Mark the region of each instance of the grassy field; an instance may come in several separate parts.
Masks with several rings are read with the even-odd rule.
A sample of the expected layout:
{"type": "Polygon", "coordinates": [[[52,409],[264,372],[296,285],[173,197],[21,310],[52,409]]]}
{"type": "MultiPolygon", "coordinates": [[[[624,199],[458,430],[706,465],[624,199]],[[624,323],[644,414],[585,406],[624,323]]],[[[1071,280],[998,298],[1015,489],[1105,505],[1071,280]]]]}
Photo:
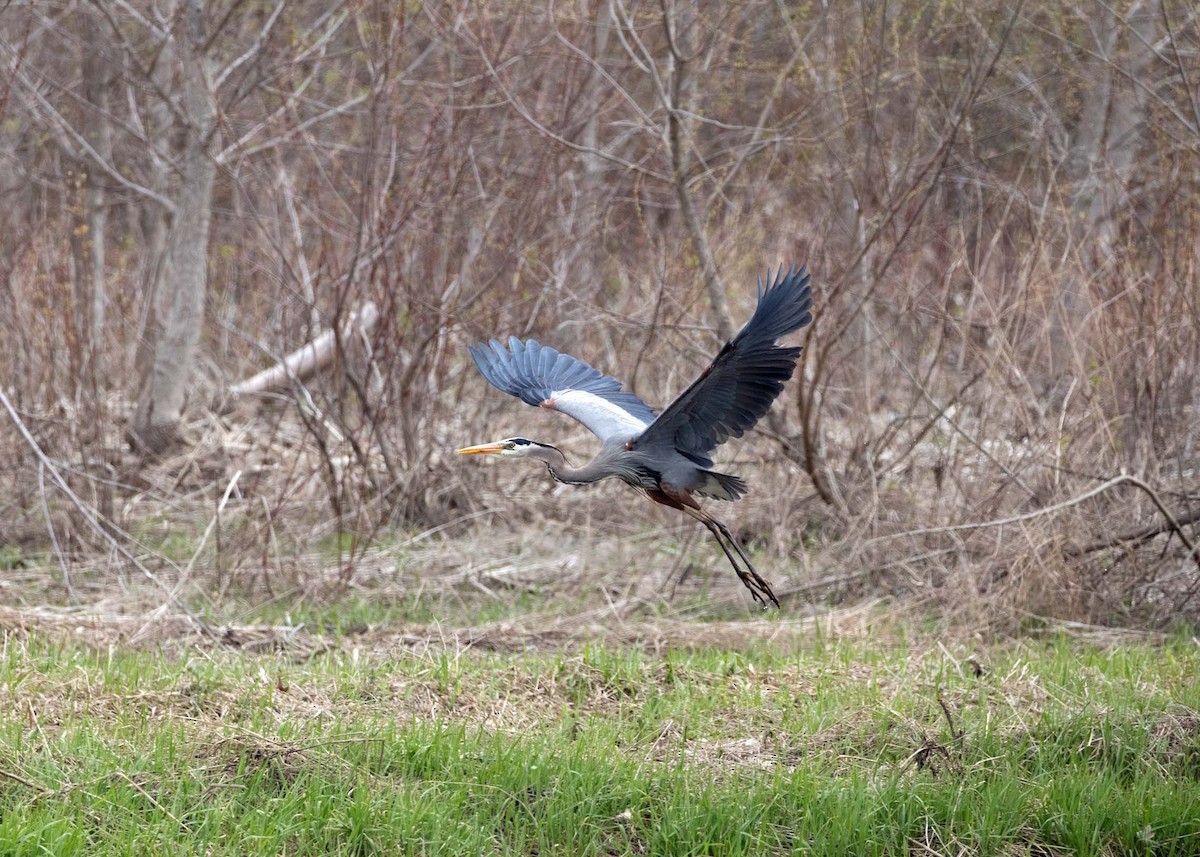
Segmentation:
{"type": "Polygon", "coordinates": [[[828,640],[815,633],[780,644],[745,638],[735,646],[659,650],[607,642],[512,652],[480,651],[454,644],[412,646],[410,634],[330,636],[304,651],[179,643],[144,648],[74,643],[21,629],[6,633],[0,663],[0,854],[785,854],[1197,854],[1200,842],[1200,653],[1192,639],[1100,645],[1065,639],[969,648],[888,632],[886,642],[828,640]]]}

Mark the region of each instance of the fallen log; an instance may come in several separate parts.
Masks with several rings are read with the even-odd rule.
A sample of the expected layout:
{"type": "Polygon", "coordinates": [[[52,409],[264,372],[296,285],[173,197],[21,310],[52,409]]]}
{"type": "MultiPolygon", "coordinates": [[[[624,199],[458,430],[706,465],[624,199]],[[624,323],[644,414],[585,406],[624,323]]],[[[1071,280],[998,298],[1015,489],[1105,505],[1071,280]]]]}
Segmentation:
{"type": "MultiPolygon", "coordinates": [[[[336,353],[336,341],[335,330],[329,329],[291,353],[274,365],[229,388],[229,394],[234,397],[247,395],[283,392],[291,386],[293,379],[305,381],[321,373],[332,364],[336,353]]],[[[357,308],[346,318],[341,328],[343,341],[355,336],[369,336],[377,325],[379,314],[377,306],[369,300],[357,308]]]]}

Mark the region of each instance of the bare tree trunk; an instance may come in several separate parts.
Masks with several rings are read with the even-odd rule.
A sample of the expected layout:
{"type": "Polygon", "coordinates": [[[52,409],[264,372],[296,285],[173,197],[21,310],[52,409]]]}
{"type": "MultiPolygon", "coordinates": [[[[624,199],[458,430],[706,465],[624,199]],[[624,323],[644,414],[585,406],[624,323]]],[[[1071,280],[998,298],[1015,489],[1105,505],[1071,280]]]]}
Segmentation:
{"type": "Polygon", "coordinates": [[[671,54],[667,99],[668,143],[670,151],[673,183],[685,225],[702,271],[705,287],[713,312],[718,333],[722,340],[730,340],[734,332],[726,298],[726,291],[710,248],[703,223],[696,209],[687,180],[690,158],[684,135],[681,111],[686,109],[687,94],[694,91],[694,85],[688,80],[687,67],[692,58],[690,48],[691,32],[694,27],[694,14],[673,15],[673,6],[663,5],[663,20],[671,54]]]}
{"type": "Polygon", "coordinates": [[[1131,171],[1145,120],[1144,98],[1130,82],[1143,76],[1152,57],[1151,43],[1154,30],[1154,2],[1136,3],[1123,21],[1108,5],[1096,4],[1096,17],[1092,24],[1095,37],[1089,87],[1085,90],[1084,99],[1068,156],[1068,172],[1072,185],[1071,239],[1080,267],[1080,278],[1062,287],[1051,345],[1053,376],[1079,375],[1083,356],[1075,352],[1078,331],[1093,306],[1087,286],[1095,274],[1107,264],[1113,253],[1118,214],[1129,200],[1125,185],[1131,171]]]}
{"type": "MultiPolygon", "coordinates": [[[[594,178],[602,175],[610,165],[596,153],[600,149],[599,138],[599,123],[600,107],[605,89],[597,66],[590,69],[587,84],[588,94],[589,114],[581,135],[582,143],[587,149],[582,158],[586,173],[594,178]]],[[[596,5],[594,13],[592,55],[598,64],[602,64],[606,57],[608,40],[614,24],[611,11],[605,0],[601,0],[596,5]]]]}
{"type": "MultiPolygon", "coordinates": [[[[95,362],[103,356],[104,334],[106,323],[107,292],[105,280],[105,260],[107,209],[105,183],[99,175],[87,183],[85,199],[85,216],[90,240],[89,253],[89,278],[91,282],[91,342],[93,366],[97,371],[101,368],[95,362]]],[[[93,145],[103,158],[112,160],[112,139],[109,118],[109,98],[112,76],[109,54],[108,28],[105,23],[97,21],[98,26],[93,35],[100,43],[90,53],[84,63],[84,96],[94,107],[84,135],[94,140],[93,145]]]]}
{"type": "MultiPolygon", "coordinates": [[[[76,222],[72,243],[75,265],[76,326],[82,356],[86,358],[87,378],[79,378],[93,386],[105,376],[103,367],[107,296],[105,276],[105,257],[107,210],[106,177],[85,158],[79,161],[79,197],[75,203],[76,222]]],[[[83,110],[81,135],[103,160],[112,161],[112,147],[109,99],[112,83],[112,39],[108,24],[102,16],[89,11],[78,19],[84,46],[81,62],[83,110]]]]}
{"type": "MultiPolygon", "coordinates": [[[[140,208],[137,215],[142,234],[139,277],[142,289],[142,303],[132,364],[143,387],[153,368],[157,345],[161,338],[161,319],[158,313],[168,261],[167,257],[171,218],[171,209],[159,203],[147,201],[140,208]]],[[[174,88],[173,71],[178,57],[174,38],[169,36],[161,40],[158,50],[158,57],[150,76],[151,85],[160,92],[169,94],[174,88]]],[[[149,148],[147,166],[148,184],[157,196],[168,199],[172,194],[170,177],[169,146],[165,145],[161,149],[149,148]]],[[[175,139],[175,116],[167,99],[161,98],[151,102],[146,111],[147,122],[166,140],[175,139]]]]}
{"type": "Polygon", "coordinates": [[[181,110],[187,125],[184,134],[180,182],[175,201],[176,209],[167,250],[167,264],[159,298],[163,329],[155,351],[153,365],[142,388],[132,433],[136,443],[153,454],[166,448],[176,437],[203,319],[207,275],[206,258],[211,212],[211,201],[216,169],[208,148],[216,126],[209,63],[205,52],[206,32],[203,0],[184,0],[181,28],[177,43],[181,81],[181,110]]]}

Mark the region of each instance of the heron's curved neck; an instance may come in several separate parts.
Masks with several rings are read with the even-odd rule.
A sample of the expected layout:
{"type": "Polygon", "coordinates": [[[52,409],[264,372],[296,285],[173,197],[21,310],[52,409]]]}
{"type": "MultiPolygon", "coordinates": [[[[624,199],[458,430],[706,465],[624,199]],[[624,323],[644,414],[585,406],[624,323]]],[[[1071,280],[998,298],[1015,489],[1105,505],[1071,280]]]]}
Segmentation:
{"type": "Polygon", "coordinates": [[[609,474],[597,472],[594,461],[581,467],[572,467],[567,461],[564,454],[558,448],[548,445],[539,445],[530,453],[529,457],[542,461],[546,464],[552,476],[558,481],[570,484],[586,484],[598,481],[609,474]]]}

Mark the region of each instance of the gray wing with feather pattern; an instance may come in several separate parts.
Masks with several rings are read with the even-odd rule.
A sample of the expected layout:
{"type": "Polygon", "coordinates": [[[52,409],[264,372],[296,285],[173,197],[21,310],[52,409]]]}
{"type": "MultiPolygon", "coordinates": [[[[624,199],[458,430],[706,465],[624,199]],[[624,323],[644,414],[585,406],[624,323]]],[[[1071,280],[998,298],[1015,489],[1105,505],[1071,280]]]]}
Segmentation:
{"type": "Polygon", "coordinates": [[[577,420],[603,441],[616,438],[631,438],[645,430],[656,418],[655,412],[634,394],[623,389],[620,381],[602,373],[582,361],[530,339],[523,342],[510,336],[507,348],[496,340],[471,346],[469,350],[477,368],[487,381],[499,390],[519,398],[528,404],[559,411],[577,420]]]}
{"type": "Polygon", "coordinates": [[[752,317],[735,337],[727,342],[699,378],[671,403],[635,442],[636,448],[647,449],[659,445],[671,447],[701,467],[712,466],[711,451],[731,437],[740,437],[764,416],[791,376],[802,348],[777,346],[776,339],[810,324],[812,300],[809,278],[803,266],[798,269],[780,269],[772,283],[769,270],[766,289],[760,278],[758,304],[752,317]]]}

